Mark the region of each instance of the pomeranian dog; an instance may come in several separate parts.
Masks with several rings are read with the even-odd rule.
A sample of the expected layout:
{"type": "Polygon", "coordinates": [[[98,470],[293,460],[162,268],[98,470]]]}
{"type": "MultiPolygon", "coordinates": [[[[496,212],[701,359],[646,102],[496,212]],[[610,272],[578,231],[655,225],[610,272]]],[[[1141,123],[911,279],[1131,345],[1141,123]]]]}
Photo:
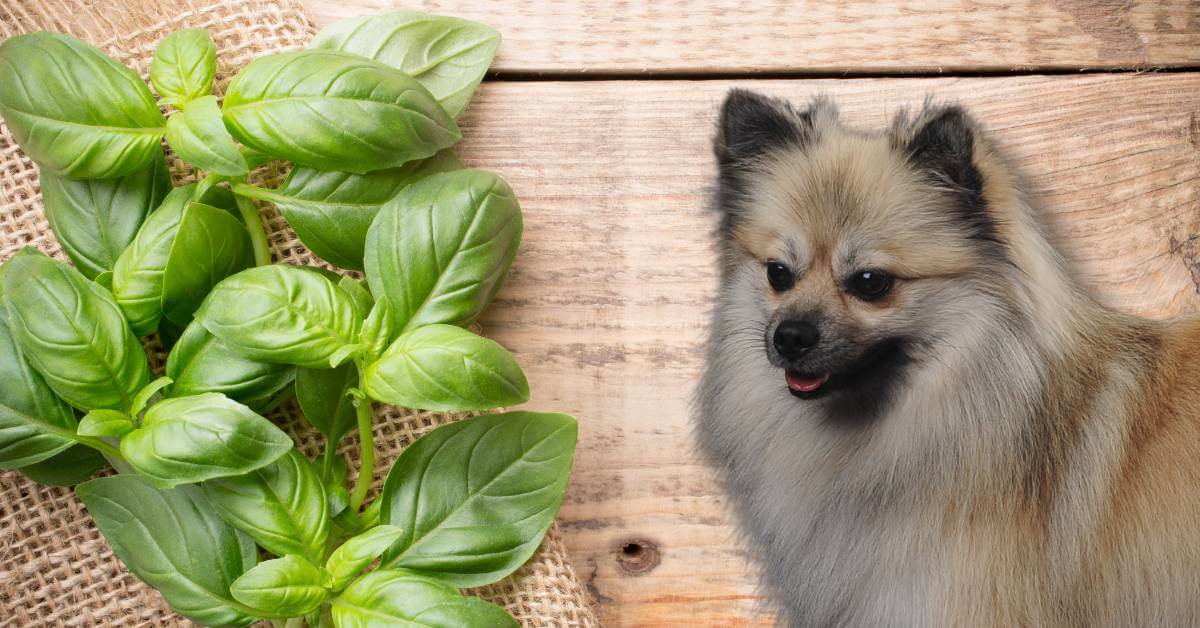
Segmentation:
{"type": "Polygon", "coordinates": [[[696,401],[699,447],[720,476],[784,623],[805,626],[1200,626],[1200,319],[1151,322],[1105,309],[1076,287],[1009,169],[970,116],[959,106],[930,106],[913,117],[902,113],[886,131],[866,132],[844,127],[832,102],[819,98],[803,111],[777,100],[736,89],[723,104],[717,136],[720,290],[711,325],[707,364],[696,401]]]}

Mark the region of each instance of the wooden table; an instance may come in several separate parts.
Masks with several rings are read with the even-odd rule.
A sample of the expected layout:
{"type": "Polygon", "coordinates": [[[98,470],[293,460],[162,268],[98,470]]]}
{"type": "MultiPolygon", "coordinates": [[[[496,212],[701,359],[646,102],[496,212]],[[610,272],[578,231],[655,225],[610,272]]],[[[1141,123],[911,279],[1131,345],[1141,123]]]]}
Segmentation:
{"type": "MultiPolygon", "coordinates": [[[[511,278],[484,322],[486,332],[516,352],[534,388],[530,407],[576,413],[583,428],[574,475],[560,521],[574,559],[607,625],[727,625],[771,623],[718,490],[692,451],[688,404],[701,367],[700,349],[714,288],[713,218],[704,209],[714,169],[709,144],[716,106],[734,84],[800,100],[817,93],[831,94],[851,123],[879,127],[901,107],[919,105],[926,96],[966,103],[995,135],[1001,148],[1019,165],[1061,248],[1096,298],[1119,309],[1159,317],[1200,310],[1200,4],[1181,0],[1133,5],[1112,0],[999,3],[941,0],[851,0],[839,2],[627,1],[558,0],[525,2],[445,0],[402,5],[483,20],[506,37],[492,75],[465,116],[462,155],[469,164],[500,172],[519,194],[526,216],[525,240],[511,278]]],[[[392,0],[308,0],[317,23],[393,7],[392,0]]]]}

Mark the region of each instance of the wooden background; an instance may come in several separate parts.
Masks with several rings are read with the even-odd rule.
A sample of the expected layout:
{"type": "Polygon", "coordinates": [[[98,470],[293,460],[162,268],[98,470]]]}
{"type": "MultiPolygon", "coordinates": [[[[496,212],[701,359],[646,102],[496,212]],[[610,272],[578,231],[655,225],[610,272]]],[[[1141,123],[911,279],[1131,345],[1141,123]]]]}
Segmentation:
{"type": "Polygon", "coordinates": [[[715,111],[726,90],[736,84],[803,101],[817,92],[835,96],[847,121],[879,127],[902,106],[918,105],[927,95],[968,104],[1024,173],[1028,187],[1081,279],[1101,301],[1123,310],[1159,317],[1200,310],[1200,2],[1059,1],[987,2],[940,0],[849,0],[838,2],[631,0],[470,1],[308,0],[310,12],[321,25],[339,18],[401,6],[483,20],[506,37],[493,72],[464,118],[464,160],[502,174],[517,191],[526,215],[526,235],[513,275],[484,322],[487,333],[515,351],[532,382],[532,407],[578,414],[583,428],[573,480],[561,517],[568,547],[608,626],[770,624],[712,476],[693,457],[687,406],[701,367],[700,348],[714,287],[712,218],[704,209],[713,166],[709,144],[715,111]]]}

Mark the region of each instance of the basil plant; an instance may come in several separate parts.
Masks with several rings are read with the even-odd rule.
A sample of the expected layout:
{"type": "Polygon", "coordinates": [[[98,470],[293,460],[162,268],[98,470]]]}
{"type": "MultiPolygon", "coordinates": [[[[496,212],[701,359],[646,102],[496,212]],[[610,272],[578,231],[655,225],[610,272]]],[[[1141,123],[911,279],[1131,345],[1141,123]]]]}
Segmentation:
{"type": "Polygon", "coordinates": [[[510,187],[495,173],[465,168],[450,148],[462,137],[456,122],[499,47],[498,33],[472,21],[395,11],[334,24],[320,33],[308,50],[263,56],[236,73],[222,99],[212,93],[217,51],[207,30],[187,29],[164,37],[149,68],[152,90],[133,72],[92,46],[64,35],[42,32],[10,38],[0,46],[0,114],[25,153],[38,165],[48,222],[73,266],[28,247],[0,265],[0,466],[53,485],[72,485],[117,556],[180,615],[205,625],[245,625],[266,619],[280,626],[501,626],[515,624],[505,610],[459,591],[501,580],[524,564],[540,544],[562,502],[577,438],[576,421],[567,415],[524,411],[480,415],[434,429],[402,452],[376,499],[367,500],[375,465],[372,408],[379,403],[432,411],[486,411],[527,402],[530,389],[521,368],[507,349],[468,330],[501,287],[522,238],[522,212],[510,187]],[[273,264],[256,201],[274,202],[307,247],[333,265],[366,274],[362,281],[319,268],[273,264]],[[311,460],[266,415],[292,400],[324,438],[324,452],[311,460]],[[274,190],[249,183],[254,169],[274,159],[291,162],[291,174],[274,190]],[[190,168],[196,182],[172,188],[162,141],[190,168]],[[142,337],[155,336],[170,351],[161,374],[150,368],[142,337]],[[361,467],[352,483],[338,444],[356,433],[361,467]],[[117,472],[93,477],[107,463],[117,472]]]}

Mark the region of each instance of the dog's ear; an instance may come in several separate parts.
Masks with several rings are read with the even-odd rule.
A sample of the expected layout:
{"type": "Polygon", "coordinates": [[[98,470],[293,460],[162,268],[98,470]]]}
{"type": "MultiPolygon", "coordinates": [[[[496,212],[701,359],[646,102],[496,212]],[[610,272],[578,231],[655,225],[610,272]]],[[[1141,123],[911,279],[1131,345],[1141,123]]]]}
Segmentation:
{"type": "Polygon", "coordinates": [[[727,167],[742,165],[761,156],[772,149],[789,144],[802,145],[807,139],[811,126],[811,112],[797,113],[786,102],[743,89],[733,89],[728,94],[721,108],[714,146],[719,166],[723,169],[727,167]]]}
{"type": "Polygon", "coordinates": [[[915,165],[934,174],[946,182],[960,187],[982,190],[982,181],[974,164],[975,128],[967,113],[960,106],[949,106],[935,109],[922,114],[907,146],[908,156],[915,165]]]}
{"type": "Polygon", "coordinates": [[[748,178],[752,176],[752,167],[762,156],[775,149],[787,146],[802,148],[813,140],[813,115],[824,102],[833,113],[832,105],[820,100],[806,111],[798,112],[784,101],[742,89],[733,89],[727,95],[720,112],[714,144],[714,149],[719,169],[717,207],[723,214],[723,226],[728,227],[731,223],[739,200],[745,196],[748,178]]]}
{"type": "Polygon", "coordinates": [[[959,211],[975,237],[992,238],[992,222],[987,213],[984,195],[984,179],[975,161],[977,127],[967,112],[960,106],[946,106],[926,109],[916,120],[904,149],[910,162],[919,170],[928,173],[941,186],[945,187],[959,198],[959,211]]]}

